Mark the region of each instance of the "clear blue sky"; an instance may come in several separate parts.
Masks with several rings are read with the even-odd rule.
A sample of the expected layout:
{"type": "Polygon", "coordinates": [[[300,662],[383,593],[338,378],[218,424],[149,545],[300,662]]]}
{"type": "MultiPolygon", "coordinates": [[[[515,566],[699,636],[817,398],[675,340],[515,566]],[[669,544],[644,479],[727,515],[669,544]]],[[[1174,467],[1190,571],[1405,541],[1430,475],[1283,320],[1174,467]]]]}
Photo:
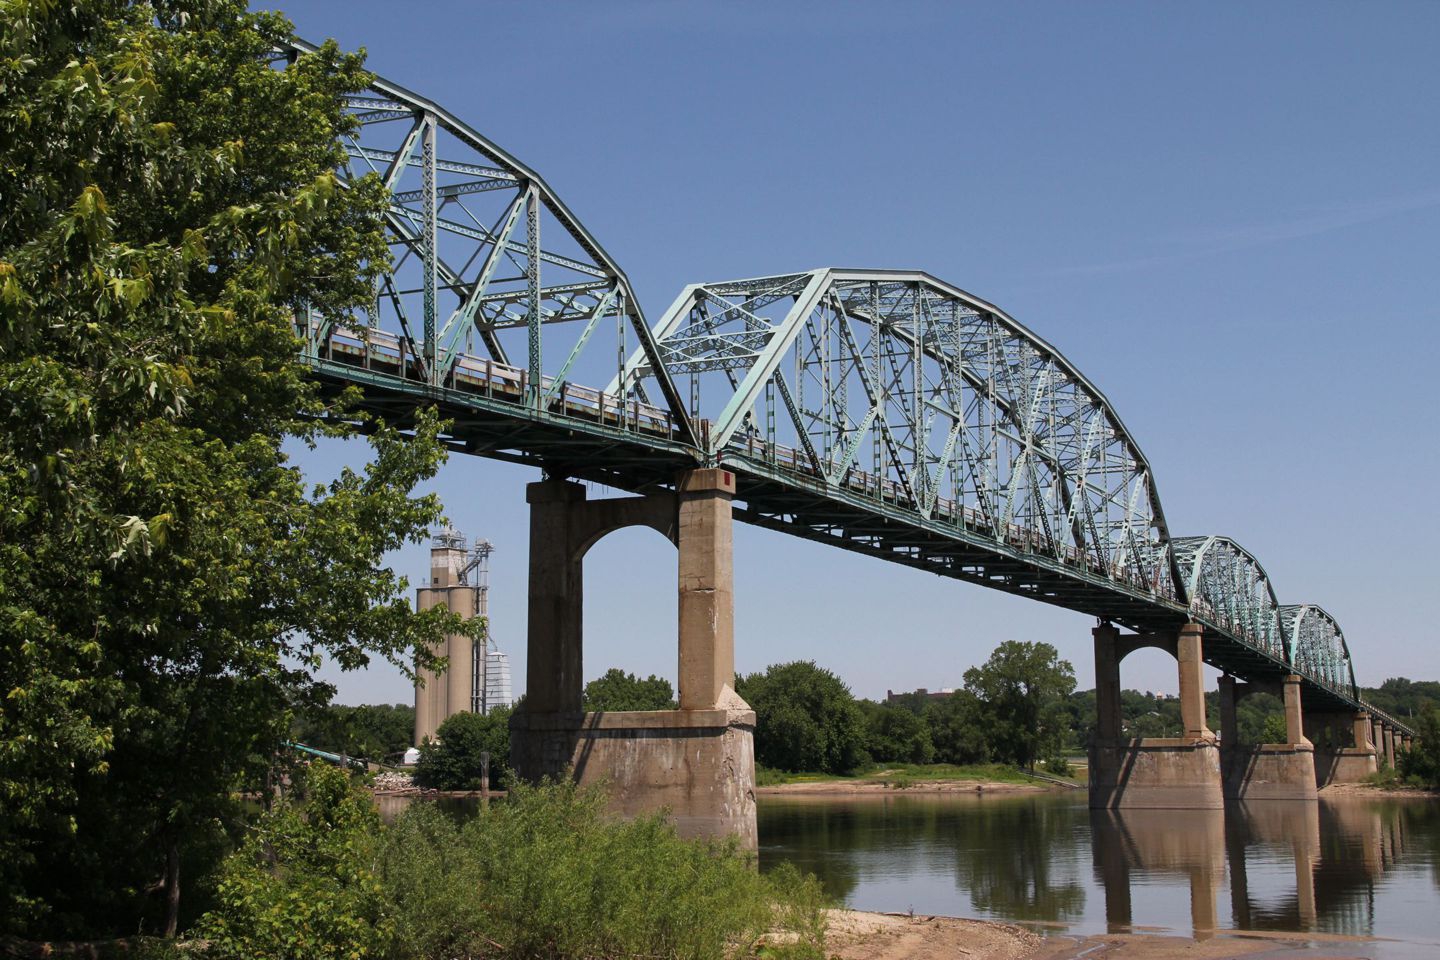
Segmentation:
{"type": "MultiPolygon", "coordinates": [[[[371,69],[441,103],[542,173],[628,273],[652,322],[684,283],[834,265],[922,269],[995,302],[1051,342],[1106,392],[1149,457],[1174,534],[1229,534],[1262,559],[1283,602],[1320,602],[1344,625],[1363,684],[1395,675],[1440,679],[1440,652],[1431,601],[1437,591],[1437,405],[1433,385],[1440,303],[1440,3],[1082,4],[553,2],[528,4],[292,2],[283,5],[304,38],[368,47],[371,69]]],[[[745,672],[785,659],[811,658],[839,672],[859,694],[960,685],[963,672],[1004,639],[1052,641],[1091,685],[1089,618],[742,525],[737,531],[737,665],[745,672]]],[[[586,675],[614,666],[675,677],[674,549],[650,531],[624,531],[598,544],[587,561],[586,675]]],[[[456,457],[435,482],[457,527],[495,542],[492,626],[523,687],[526,531],[523,485],[539,475],[513,465],[456,457]]],[[[399,673],[378,667],[337,679],[344,702],[410,700],[399,673]]],[[[1147,650],[1125,662],[1125,686],[1174,691],[1174,661],[1147,650]]],[[[330,448],[298,458],[317,479],[360,451],[330,448]]],[[[417,584],[427,570],[424,547],[395,557],[417,584]]]]}

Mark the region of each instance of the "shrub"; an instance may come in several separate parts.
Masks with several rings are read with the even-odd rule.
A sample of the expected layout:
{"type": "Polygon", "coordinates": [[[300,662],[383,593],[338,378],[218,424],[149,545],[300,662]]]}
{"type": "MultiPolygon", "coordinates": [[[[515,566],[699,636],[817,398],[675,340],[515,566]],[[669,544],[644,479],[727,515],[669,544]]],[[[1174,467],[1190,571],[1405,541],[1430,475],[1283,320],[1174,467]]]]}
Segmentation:
{"type": "Polygon", "coordinates": [[[285,802],[261,819],[251,839],[225,863],[217,906],[193,931],[208,959],[245,960],[448,960],[485,957],[489,960],[570,960],[607,957],[643,957],[658,960],[738,960],[762,953],[769,960],[824,960],[825,904],[819,882],[787,865],[762,875],[734,844],[682,841],[660,815],[623,823],[604,815],[605,795],[568,784],[521,785],[462,825],[431,803],[414,803],[390,828],[381,825],[371,799],[335,768],[315,767],[305,781],[310,796],[304,808],[285,802]]]}
{"type": "Polygon", "coordinates": [[[415,804],[399,818],[387,835],[383,857],[383,883],[405,936],[396,956],[424,960],[468,956],[572,958],[638,956],[708,960],[753,955],[762,937],[777,928],[791,935],[778,951],[793,957],[823,957],[823,901],[817,881],[790,869],[761,874],[730,844],[703,844],[681,840],[660,816],[621,823],[603,816],[604,795],[564,783],[515,787],[507,799],[460,826],[429,804],[415,804]]]}
{"type": "Polygon", "coordinates": [[[510,709],[500,707],[485,715],[467,712],[453,714],[438,727],[436,740],[427,740],[422,744],[414,778],[416,785],[430,789],[451,790],[476,790],[481,788],[482,753],[489,753],[490,786],[499,786],[509,762],[509,725],[510,709]]]}
{"type": "Polygon", "coordinates": [[[199,920],[194,935],[209,942],[208,956],[220,960],[343,960],[388,956],[396,931],[374,868],[381,822],[369,796],[352,788],[347,774],[337,768],[316,764],[305,775],[303,785],[309,796],[303,809],[286,799],[261,818],[243,846],[225,862],[216,896],[217,906],[199,920]]]}

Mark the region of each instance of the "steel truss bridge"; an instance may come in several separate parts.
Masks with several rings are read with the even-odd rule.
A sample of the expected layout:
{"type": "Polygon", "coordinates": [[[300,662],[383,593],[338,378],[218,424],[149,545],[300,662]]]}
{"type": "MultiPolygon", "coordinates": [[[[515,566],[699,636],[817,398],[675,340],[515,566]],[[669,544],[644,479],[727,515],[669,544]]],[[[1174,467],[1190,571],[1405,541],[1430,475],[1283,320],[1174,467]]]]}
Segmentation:
{"type": "MultiPolygon", "coordinates": [[[[1366,709],[1405,731],[1409,729],[1360,700],[1347,641],[1336,619],[1316,604],[1281,604],[1260,561],[1229,537],[1171,535],[1149,463],[1105,395],[1050,345],[994,305],[922,272],[830,268],[687,286],[652,328],[623,272],[541,176],[444,108],[383,78],[347,100],[358,127],[344,141],[343,182],[374,175],[391,191],[385,223],[393,259],[363,317],[306,316],[297,325],[307,362],[324,385],[362,387],[365,407],[406,429],[420,407],[435,405],[452,424],[448,441],[457,449],[640,493],[672,486],[677,470],[718,465],[737,474],[737,519],[1078,611],[1142,632],[1173,632],[1188,621],[1204,625],[1206,662],[1245,679],[1301,675],[1307,709],[1366,709]]],[[[279,58],[292,61],[315,48],[296,40],[279,58]]]]}

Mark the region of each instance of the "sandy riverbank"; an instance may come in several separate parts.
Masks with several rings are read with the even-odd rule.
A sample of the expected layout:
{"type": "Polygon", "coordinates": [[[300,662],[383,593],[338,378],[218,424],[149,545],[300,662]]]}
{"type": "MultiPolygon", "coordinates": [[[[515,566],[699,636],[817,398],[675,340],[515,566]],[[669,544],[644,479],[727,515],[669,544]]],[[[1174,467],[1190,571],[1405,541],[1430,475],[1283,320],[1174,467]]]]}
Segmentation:
{"type": "Polygon", "coordinates": [[[1440,791],[1424,788],[1402,786],[1394,787],[1382,787],[1360,783],[1335,783],[1319,789],[1318,796],[1323,799],[1350,797],[1368,799],[1440,799],[1440,791]]]}
{"type": "Polygon", "coordinates": [[[958,956],[972,960],[1129,960],[1226,960],[1264,954],[1266,959],[1315,957],[1317,944],[1326,946],[1323,956],[1334,958],[1367,956],[1364,945],[1373,941],[1340,935],[1230,932],[1199,941],[1186,937],[1139,934],[1123,934],[1085,937],[1066,935],[1044,938],[1025,928],[1011,924],[944,917],[899,915],[837,910],[831,913],[826,953],[841,960],[952,960],[958,956]]]}
{"type": "Polygon", "coordinates": [[[794,783],[756,787],[756,795],[842,796],[879,794],[890,795],[950,793],[974,795],[1038,793],[1063,790],[1067,788],[1044,784],[959,780],[916,781],[902,787],[888,785],[884,780],[838,780],[794,783]]]}

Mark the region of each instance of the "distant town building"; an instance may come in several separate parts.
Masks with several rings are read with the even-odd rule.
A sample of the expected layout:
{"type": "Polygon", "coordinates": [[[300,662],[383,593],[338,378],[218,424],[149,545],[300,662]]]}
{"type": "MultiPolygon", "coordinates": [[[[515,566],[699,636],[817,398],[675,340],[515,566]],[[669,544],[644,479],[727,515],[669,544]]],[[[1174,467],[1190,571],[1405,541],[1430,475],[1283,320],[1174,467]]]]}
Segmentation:
{"type": "Polygon", "coordinates": [[[934,700],[941,700],[952,696],[956,691],[952,688],[944,688],[933,692],[925,688],[919,688],[912,692],[902,692],[898,694],[888,689],[886,695],[885,703],[899,702],[911,698],[916,698],[934,700]]]}

